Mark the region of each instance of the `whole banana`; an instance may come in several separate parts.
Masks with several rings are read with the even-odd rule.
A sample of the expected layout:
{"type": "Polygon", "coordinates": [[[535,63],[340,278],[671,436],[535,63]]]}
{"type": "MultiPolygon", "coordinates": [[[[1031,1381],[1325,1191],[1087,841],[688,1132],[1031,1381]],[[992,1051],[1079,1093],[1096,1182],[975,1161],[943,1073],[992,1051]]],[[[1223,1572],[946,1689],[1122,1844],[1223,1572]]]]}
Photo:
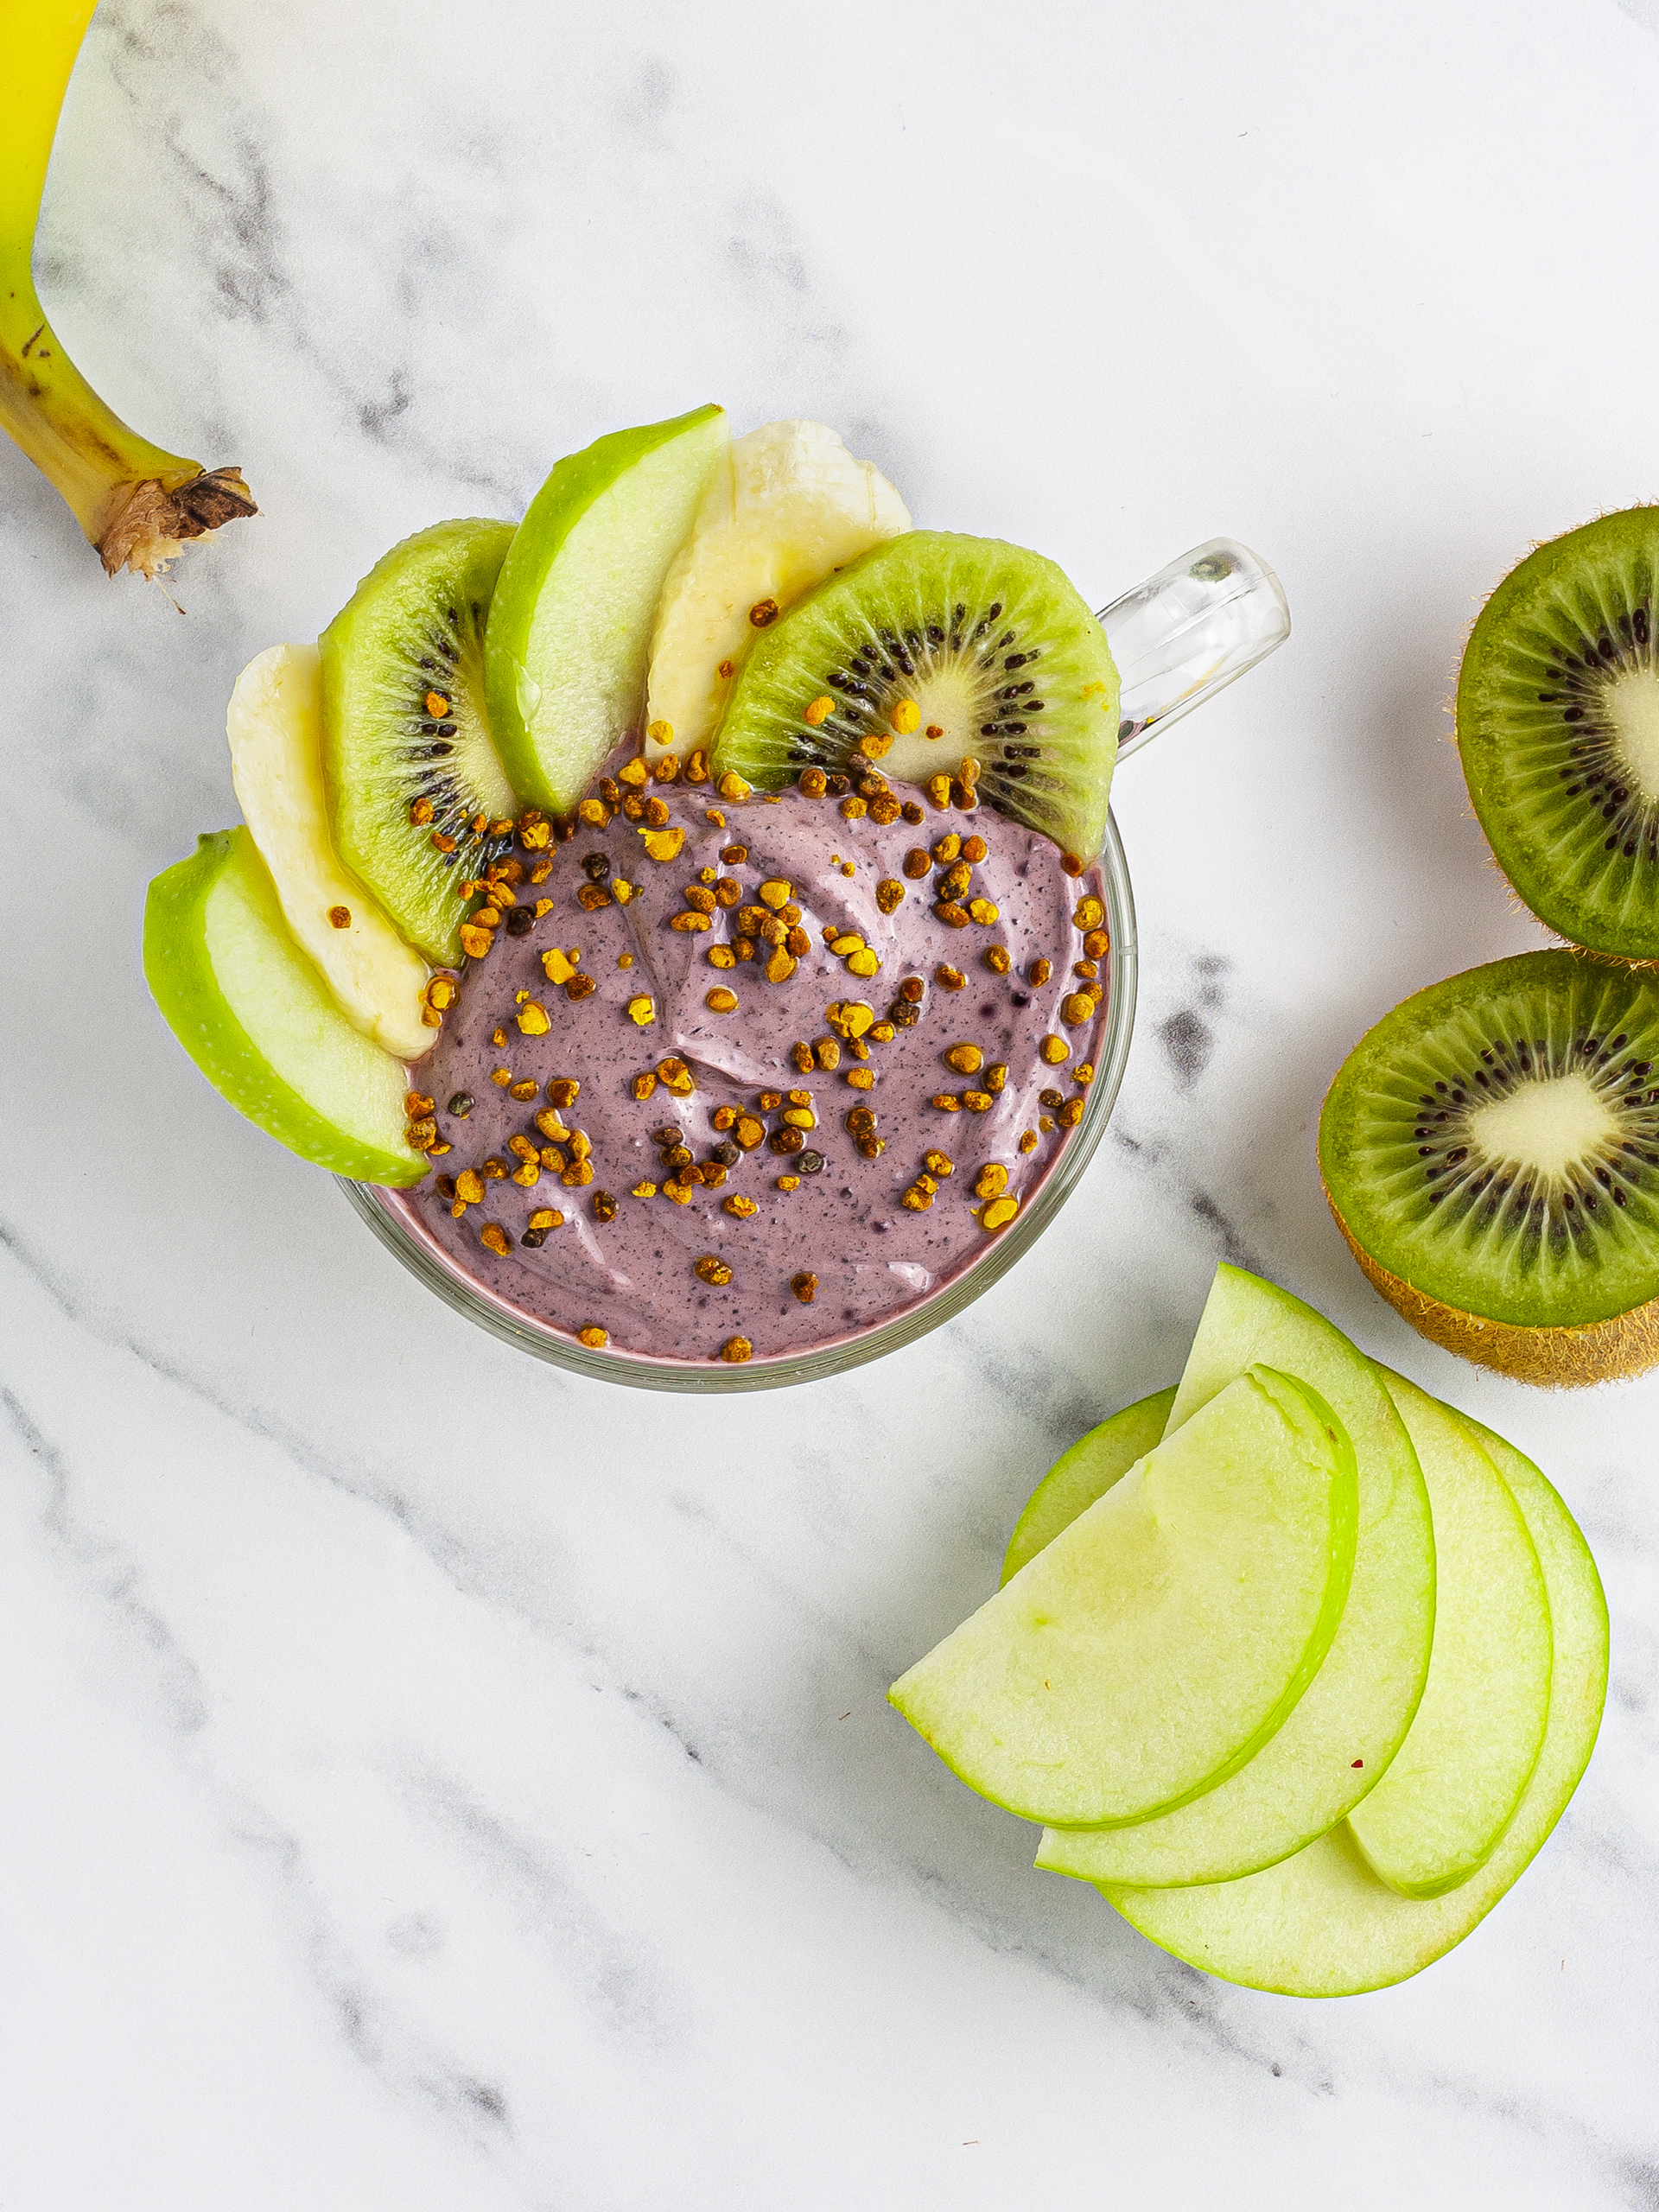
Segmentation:
{"type": "Polygon", "coordinates": [[[237,467],[206,471],[200,463],[165,451],[132,431],[92,389],[58,341],[38,301],[32,276],[33,238],[63,94],[96,0],[0,0],[0,423],[64,497],[111,575],[126,566],[151,577],[191,539],[257,510],[237,467]]]}

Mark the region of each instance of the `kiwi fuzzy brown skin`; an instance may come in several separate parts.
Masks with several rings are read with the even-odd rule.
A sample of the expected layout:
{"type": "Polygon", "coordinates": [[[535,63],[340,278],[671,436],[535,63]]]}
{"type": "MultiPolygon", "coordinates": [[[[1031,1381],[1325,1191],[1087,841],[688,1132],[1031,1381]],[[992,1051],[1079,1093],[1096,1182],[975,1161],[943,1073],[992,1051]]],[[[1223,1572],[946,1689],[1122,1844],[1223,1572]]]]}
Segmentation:
{"type": "Polygon", "coordinates": [[[1527,1328],[1473,1314],[1435,1300],[1382,1268],[1357,1241],[1344,1221],[1327,1185],[1324,1192],[1335,1222],[1373,1287],[1422,1336],[1465,1360],[1517,1381],[1544,1389],[1577,1388],[1635,1377],[1659,1366],[1659,1299],[1607,1321],[1560,1329],[1527,1328]]]}

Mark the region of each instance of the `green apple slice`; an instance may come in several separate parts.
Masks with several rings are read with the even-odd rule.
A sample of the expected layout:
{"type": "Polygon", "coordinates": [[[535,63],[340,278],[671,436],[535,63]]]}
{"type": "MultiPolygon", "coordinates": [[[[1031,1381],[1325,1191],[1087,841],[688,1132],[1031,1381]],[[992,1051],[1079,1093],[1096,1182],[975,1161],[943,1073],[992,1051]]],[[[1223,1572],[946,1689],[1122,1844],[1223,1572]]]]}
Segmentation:
{"type": "Polygon", "coordinates": [[[730,439],[725,412],[712,404],[664,423],[611,435],[556,465],[516,531],[496,585],[486,632],[485,671],[489,718],[507,773],[521,795],[551,815],[569,816],[603,760],[640,717],[652,629],[665,575],[691,527],[708,483],[730,439]]]}
{"type": "Polygon", "coordinates": [[[1538,1554],[1552,1618],[1554,1655],[1544,1743],[1515,1815],[1486,1864],[1464,1884],[1436,1898],[1407,1898],[1372,1875],[1345,1821],[1298,1855],[1238,1881],[1188,1889],[1138,1889],[1103,1885],[1103,1894],[1142,1933],[1175,1955],[1211,1974],[1256,1988],[1307,1997],[1354,1994],[1400,1981],[1430,1964],[1464,1938],[1515,1883],[1552,1832],[1585,1770],[1598,1734],[1607,1679],[1609,1624],[1594,1560],[1565,1505],[1540,1471],[1511,1446],[1471,1422],[1510,1488],[1538,1554]]]}
{"type": "Polygon", "coordinates": [[[1084,1435],[1058,1459],[1030,1496],[1010,1538],[1001,1570],[1001,1585],[1006,1585],[1014,1574],[1161,1440],[1177,1386],[1170,1386],[1120,1410],[1084,1435]]]}
{"type": "Polygon", "coordinates": [[[1433,1647],[1423,1698],[1401,1749],[1374,1789],[1347,1816],[1354,1835],[1375,1873],[1406,1896],[1434,1897],[1465,1881],[1490,1857],[1516,1807],[1541,1746],[1549,1700],[1551,1636],[1549,1609],[1536,1552],[1518,1508],[1495,1463],[1459,1417],[1400,1376],[1382,1370],[1382,1378],[1411,1435],[1428,1486],[1436,1543],[1437,1592],[1433,1647]]]}
{"type": "Polygon", "coordinates": [[[353,1179],[385,1185],[412,1185],[427,1173],[427,1161],[405,1143],[405,1071],[401,1064],[364,1035],[340,1010],[320,972],[289,935],[270,874],[246,827],[201,836],[196,853],[153,880],[146,900],[143,954],[145,976],[157,1004],[187,1052],[232,1105],[303,1159],[353,1179]]]}
{"type": "Polygon", "coordinates": [[[1409,1728],[1427,1679],[1433,1629],[1434,1548],[1428,1497],[1408,1434],[1372,1365],[1330,1322],[1283,1290],[1238,1268],[1219,1267],[1170,1415],[1170,1435],[1252,1361],[1262,1360],[1302,1378],[1331,1405],[1354,1444],[1359,1482],[1359,1529],[1348,1602],[1323,1667],[1283,1726],[1246,1766],[1211,1792],[1156,1820],[1090,1835],[1054,1831],[1043,1837],[1036,1864],[1083,1878],[1161,1885],[1229,1880],[1288,1857],[1339,1821],[1385,1770],[1409,1728]]]}
{"type": "Polygon", "coordinates": [[[363,1033],[404,1062],[417,1059],[435,1042],[437,1032],[422,1020],[427,963],[401,938],[368,890],[339,861],[332,841],[323,777],[321,658],[315,645],[280,645],[266,649],[246,665],[233,689],[226,719],[233,783],[247,823],[274,881],[288,929],[327,980],[341,1009],[363,1033]]]}
{"type": "Polygon", "coordinates": [[[1352,1566],[1357,1501],[1353,1452],[1335,1415],[1306,1385],[1257,1364],[1140,1462],[983,1606],[893,1686],[889,1698],[969,1786],[1020,1815],[1062,1825],[1134,1821],[1212,1789],[1273,1735],[1315,1675],[1339,1619],[1352,1566]]]}

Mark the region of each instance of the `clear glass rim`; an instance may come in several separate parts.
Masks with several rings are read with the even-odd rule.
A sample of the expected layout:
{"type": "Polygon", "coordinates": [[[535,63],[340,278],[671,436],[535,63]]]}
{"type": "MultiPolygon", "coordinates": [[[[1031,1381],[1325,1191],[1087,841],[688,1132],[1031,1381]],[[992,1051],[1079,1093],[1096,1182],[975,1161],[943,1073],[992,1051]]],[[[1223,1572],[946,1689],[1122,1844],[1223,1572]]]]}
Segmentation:
{"type": "Polygon", "coordinates": [[[845,1342],[737,1365],[650,1357],[608,1348],[597,1350],[521,1313],[453,1268],[435,1250],[413,1236],[378,1187],[336,1178],[351,1209],[412,1274],[454,1311],[516,1349],[594,1379],[637,1388],[676,1391],[740,1391],[781,1388],[838,1375],[914,1343],[960,1313],[1016,1264],[1054,1217],[1083,1178],[1109,1122],[1125,1071],[1134,1023],[1138,976],[1137,925],[1127,861],[1114,817],[1109,817],[1100,859],[1111,942],[1106,1026],[1084,1116],[1031,1205],[957,1276],[916,1306],[845,1342]]]}

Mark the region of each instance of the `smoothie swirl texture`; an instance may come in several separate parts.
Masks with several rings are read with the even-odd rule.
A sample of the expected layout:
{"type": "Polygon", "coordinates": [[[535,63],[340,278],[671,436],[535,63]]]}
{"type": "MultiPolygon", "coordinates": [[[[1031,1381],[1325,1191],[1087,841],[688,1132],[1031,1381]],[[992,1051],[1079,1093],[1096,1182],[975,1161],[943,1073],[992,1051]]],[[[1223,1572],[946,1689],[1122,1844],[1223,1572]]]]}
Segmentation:
{"type": "Polygon", "coordinates": [[[487,958],[469,968],[434,1050],[415,1071],[448,1150],[423,1184],[385,1200],[449,1265],[520,1313],[624,1352],[697,1363],[795,1354],[855,1336],[921,1302],[972,1262],[1041,1184],[1082,1115],[1105,1012],[1104,900],[1097,868],[1073,878],[1052,841],[985,808],[925,811],[900,786],[861,802],[791,791],[729,804],[704,784],[652,787],[650,823],[599,802],[544,854],[529,853],[487,958]]]}

